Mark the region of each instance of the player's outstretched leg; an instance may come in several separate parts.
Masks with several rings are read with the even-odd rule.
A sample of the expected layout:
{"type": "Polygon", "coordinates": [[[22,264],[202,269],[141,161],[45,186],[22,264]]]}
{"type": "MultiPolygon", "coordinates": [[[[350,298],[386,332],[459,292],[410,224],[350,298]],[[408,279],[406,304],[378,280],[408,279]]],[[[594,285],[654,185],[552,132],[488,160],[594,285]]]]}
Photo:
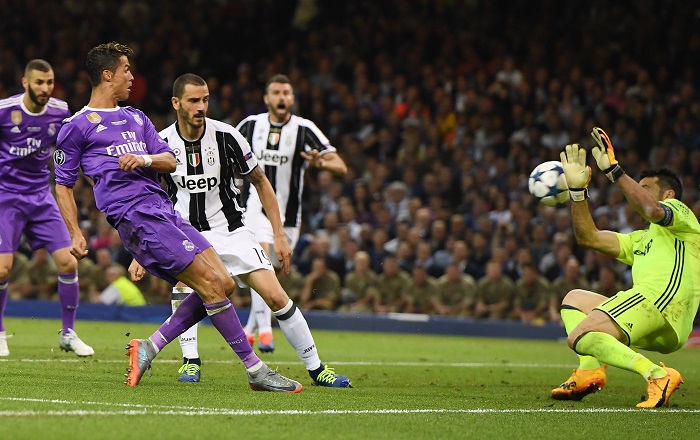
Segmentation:
{"type": "MultiPolygon", "coordinates": [[[[197,338],[198,334],[198,324],[195,324],[179,336],[179,342],[183,355],[183,364],[178,371],[179,374],[178,381],[183,382],[199,382],[201,378],[201,362],[198,352],[198,342],[197,338]]],[[[173,287],[171,304],[173,313],[175,313],[177,309],[182,302],[189,294],[193,293],[192,289],[188,287],[173,287]]]]}
{"type": "Polygon", "coordinates": [[[682,377],[678,371],[672,368],[667,367],[662,362],[661,365],[667,373],[666,375],[660,378],[654,378],[650,377],[647,381],[647,400],[637,404],[636,407],[643,408],[656,408],[666,406],[672,393],[677,389],[683,381],[682,377]]]}
{"type": "Polygon", "coordinates": [[[303,390],[303,386],[298,382],[281,375],[275,370],[270,369],[266,364],[261,362],[261,366],[255,372],[248,371],[248,381],[251,389],[257,391],[269,391],[280,392],[297,393],[303,390]]]}
{"type": "Polygon", "coordinates": [[[124,383],[128,386],[137,386],[146,370],[150,369],[151,362],[156,356],[158,352],[157,348],[150,339],[132,339],[127,346],[127,355],[130,359],[129,366],[125,375],[126,379],[124,383]]]}
{"type": "Polygon", "coordinates": [[[606,383],[606,372],[607,364],[601,367],[592,369],[575,369],[572,375],[563,383],[558,387],[551,391],[552,397],[557,400],[571,400],[580,401],[587,395],[602,390],[606,383]]]}

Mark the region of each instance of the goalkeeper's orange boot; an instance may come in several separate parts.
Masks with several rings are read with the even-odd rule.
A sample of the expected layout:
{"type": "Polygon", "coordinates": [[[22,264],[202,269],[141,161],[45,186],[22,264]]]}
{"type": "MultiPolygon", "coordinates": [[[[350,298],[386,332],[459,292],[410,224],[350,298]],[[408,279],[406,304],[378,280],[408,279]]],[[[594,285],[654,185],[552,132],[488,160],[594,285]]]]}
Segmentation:
{"type": "Polygon", "coordinates": [[[648,399],[637,404],[636,407],[641,408],[656,408],[666,406],[672,393],[677,389],[683,381],[679,372],[672,368],[666,367],[662,362],[661,365],[666,371],[667,375],[661,378],[652,378],[648,379],[647,391],[648,399]]]}
{"type": "Polygon", "coordinates": [[[607,365],[598,368],[585,370],[581,369],[575,369],[572,375],[563,383],[558,387],[551,391],[552,397],[557,400],[574,400],[579,401],[587,395],[601,390],[606,385],[606,373],[607,365]]]}

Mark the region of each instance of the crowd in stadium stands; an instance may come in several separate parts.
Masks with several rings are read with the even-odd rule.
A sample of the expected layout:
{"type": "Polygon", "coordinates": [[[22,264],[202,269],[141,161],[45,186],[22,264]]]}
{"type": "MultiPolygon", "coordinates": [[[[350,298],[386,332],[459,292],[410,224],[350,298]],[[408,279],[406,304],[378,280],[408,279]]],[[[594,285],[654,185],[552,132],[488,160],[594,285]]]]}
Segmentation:
{"type": "MultiPolygon", "coordinates": [[[[602,126],[611,137],[621,164],[635,179],[643,167],[669,167],[683,176],[684,202],[700,217],[700,95],[700,28],[694,2],[593,2],[441,0],[394,1],[168,1],[82,2],[67,0],[51,2],[0,0],[0,8],[14,12],[0,22],[0,98],[19,92],[23,65],[31,58],[44,58],[54,66],[58,83],[53,96],[67,100],[73,112],[87,104],[90,86],[83,67],[87,48],[112,39],[134,46],[134,83],[128,103],[144,110],[160,130],[175,119],[169,99],[174,78],[189,71],[205,77],[211,90],[210,116],[235,125],[248,115],[265,111],[262,96],[265,80],[275,73],[287,73],[295,88],[298,114],[313,120],[337,148],[350,169],[343,179],[311,169],[305,193],[304,233],[294,255],[294,271],[280,278],[285,289],[303,309],[424,313],[540,323],[559,320],[559,301],[571,288],[585,288],[609,296],[630,285],[629,270],[613,259],[575,245],[567,204],[553,209],[536,202],[527,190],[527,177],[536,164],[557,159],[567,142],[592,146],[591,127],[602,126]]],[[[117,235],[96,210],[89,185],[81,181],[75,191],[85,236],[90,238],[90,258],[80,261],[81,294],[87,299],[107,288],[110,265],[128,266],[130,260],[117,235]]],[[[19,252],[10,278],[12,298],[46,298],[55,296],[56,271],[44,251],[24,249],[19,252]]],[[[591,205],[598,228],[625,232],[646,227],[615,186],[593,167],[591,205]]],[[[151,277],[139,283],[149,303],[169,303],[170,287],[151,277]]],[[[238,306],[250,297],[244,294],[236,296],[238,306]]]]}

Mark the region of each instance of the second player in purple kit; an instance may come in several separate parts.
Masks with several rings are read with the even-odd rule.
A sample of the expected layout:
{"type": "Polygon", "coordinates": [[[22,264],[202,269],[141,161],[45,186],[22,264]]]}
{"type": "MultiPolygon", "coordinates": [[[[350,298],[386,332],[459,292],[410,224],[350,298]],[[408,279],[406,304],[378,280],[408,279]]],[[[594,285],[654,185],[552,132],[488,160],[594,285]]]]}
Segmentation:
{"type": "Polygon", "coordinates": [[[54,87],[54,73],[50,63],[36,58],[27,64],[22,81],[25,93],[0,100],[0,212],[3,216],[0,220],[0,356],[9,356],[6,331],[3,320],[8,294],[9,274],[23,233],[31,249],[45,248],[52,256],[58,270],[57,290],[61,307],[62,327],[59,345],[62,350],[75,352],[79,356],[89,356],[94,354],[94,350],[80,339],[74,331],[77,308],[79,303],[78,268],[77,260],[70,253],[71,240],[50,188],[48,163],[62,120],[71,114],[65,101],[50,97],[54,87]]]}
{"type": "Polygon", "coordinates": [[[94,193],[97,207],[106,214],[107,221],[118,231],[124,245],[149,272],[172,283],[182,281],[194,290],[174,313],[148,339],[132,339],[127,347],[130,361],[125,384],[135,387],[159,351],[188,328],[208,315],[212,323],[243,363],[247,371],[249,386],[254,390],[298,392],[304,387],[266,366],[253,352],[234,309],[228,298],[235,286],[218,256],[204,237],[193,227],[184,223],[158,182],[156,174],[173,172],[176,168],[176,157],[144,113],[131,107],[118,107],[118,102],[128,99],[133,78],[128,58],[133,52],[128,46],[113,42],[92,48],[87,56],[86,66],[92,87],[90,103],[64,123],[60,131],[54,159],[56,166],[56,192],[58,203],[72,238],[71,252],[79,259],[87,255],[86,242],[78,225],[77,210],[72,188],[79,176],[80,169],[94,181],[94,193]]]}

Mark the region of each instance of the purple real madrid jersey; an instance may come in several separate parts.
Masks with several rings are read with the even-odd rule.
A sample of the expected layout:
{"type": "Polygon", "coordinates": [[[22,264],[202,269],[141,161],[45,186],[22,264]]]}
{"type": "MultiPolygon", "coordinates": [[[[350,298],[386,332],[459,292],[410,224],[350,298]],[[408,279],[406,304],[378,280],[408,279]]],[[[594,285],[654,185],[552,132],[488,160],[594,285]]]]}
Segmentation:
{"type": "Polygon", "coordinates": [[[85,107],[65,121],[59,132],[54,158],[57,183],[69,187],[74,185],[79,175],[79,169],[94,181],[94,192],[97,208],[106,214],[107,220],[115,227],[129,209],[147,196],[155,194],[166,200],[170,200],[158,182],[157,173],[151,169],[140,167],[131,172],[121,170],[118,163],[119,157],[128,153],[139,155],[172,152],[167,143],[161,138],[151,122],[142,111],[131,107],[117,107],[109,109],[98,109],[85,107]]]}
{"type": "Polygon", "coordinates": [[[0,100],[0,191],[5,191],[22,194],[29,194],[47,190],[49,174],[48,163],[52,148],[55,144],[62,120],[70,116],[68,105],[63,101],[52,97],[40,113],[31,113],[23,104],[24,93],[0,100]]]}

